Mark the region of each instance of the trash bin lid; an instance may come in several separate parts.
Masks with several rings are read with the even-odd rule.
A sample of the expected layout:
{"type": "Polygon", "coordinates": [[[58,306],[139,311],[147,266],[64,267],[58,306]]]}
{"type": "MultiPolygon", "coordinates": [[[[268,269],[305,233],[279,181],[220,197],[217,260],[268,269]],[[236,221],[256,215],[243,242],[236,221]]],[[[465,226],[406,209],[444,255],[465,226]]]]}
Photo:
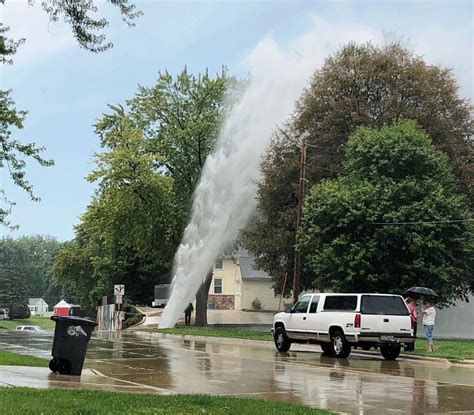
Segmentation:
{"type": "Polygon", "coordinates": [[[80,324],[91,325],[95,326],[98,324],[96,322],[85,318],[72,316],[51,316],[51,320],[56,321],[61,321],[75,323],[80,324]]]}

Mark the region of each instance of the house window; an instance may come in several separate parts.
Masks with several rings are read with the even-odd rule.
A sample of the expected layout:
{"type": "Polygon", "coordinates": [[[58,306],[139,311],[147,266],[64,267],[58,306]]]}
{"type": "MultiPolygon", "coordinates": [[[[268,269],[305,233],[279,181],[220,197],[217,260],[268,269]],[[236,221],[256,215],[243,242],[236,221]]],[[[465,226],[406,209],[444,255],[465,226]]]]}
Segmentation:
{"type": "Polygon", "coordinates": [[[222,279],[214,279],[214,294],[222,294],[223,290],[222,287],[223,289],[222,279]]]}
{"type": "Polygon", "coordinates": [[[224,259],[220,258],[215,261],[215,268],[218,269],[222,269],[223,267],[223,260],[224,259]]]}

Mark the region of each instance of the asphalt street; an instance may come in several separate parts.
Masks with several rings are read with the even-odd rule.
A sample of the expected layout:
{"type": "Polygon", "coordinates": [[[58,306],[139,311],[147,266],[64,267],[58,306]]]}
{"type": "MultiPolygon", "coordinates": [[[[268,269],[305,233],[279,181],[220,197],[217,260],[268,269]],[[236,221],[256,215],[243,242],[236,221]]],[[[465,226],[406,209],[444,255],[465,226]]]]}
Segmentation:
{"type": "MultiPolygon", "coordinates": [[[[100,389],[125,390],[129,389],[157,393],[206,393],[220,395],[232,395],[286,401],[353,414],[408,413],[474,413],[474,372],[472,368],[438,362],[414,361],[401,359],[394,362],[385,361],[379,356],[368,357],[354,356],[348,359],[332,359],[315,352],[299,351],[280,354],[271,348],[254,345],[221,344],[210,341],[165,338],[149,333],[137,332],[105,335],[94,335],[89,345],[86,366],[101,374],[100,389]]],[[[52,332],[34,333],[0,331],[0,350],[9,350],[42,357],[49,357],[53,339],[52,332]]],[[[61,376],[55,374],[54,380],[44,385],[61,387],[61,376]]],[[[3,379],[14,376],[14,370],[8,373],[4,370],[3,379]]],[[[36,380],[45,377],[44,372],[38,372],[36,380]]],[[[89,378],[87,374],[80,382],[87,383],[89,378]]],[[[0,386],[2,383],[2,374],[0,369],[0,386]]]]}

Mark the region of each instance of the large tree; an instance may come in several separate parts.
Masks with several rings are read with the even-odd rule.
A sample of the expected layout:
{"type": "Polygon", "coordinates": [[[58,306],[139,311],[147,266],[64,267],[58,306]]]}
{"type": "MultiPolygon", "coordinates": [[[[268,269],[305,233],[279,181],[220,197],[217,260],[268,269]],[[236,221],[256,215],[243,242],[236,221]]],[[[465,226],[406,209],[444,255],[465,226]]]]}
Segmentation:
{"type": "Polygon", "coordinates": [[[155,171],[160,157],[151,153],[141,131],[136,129],[128,116],[118,107],[113,120],[107,118],[98,123],[96,129],[101,138],[101,144],[106,151],[96,156],[96,168],[89,177],[89,181],[98,181],[97,192],[76,229],[74,240],[61,250],[54,267],[53,272],[58,281],[72,281],[75,285],[82,304],[89,307],[95,307],[100,297],[111,293],[114,284],[125,284],[127,296],[133,302],[148,302],[152,295],[153,283],[167,281],[175,247],[177,243],[177,210],[172,196],[173,180],[155,171]]]}
{"type": "Polygon", "coordinates": [[[465,300],[473,289],[474,247],[474,224],[467,201],[449,168],[446,155],[435,149],[429,137],[417,128],[414,122],[405,121],[379,129],[364,127],[358,128],[348,141],[343,173],[336,179],[328,179],[312,187],[305,201],[300,243],[307,265],[313,276],[315,285],[318,289],[342,292],[389,292],[402,294],[412,286],[429,286],[439,293],[441,304],[460,298],[465,300]]]}
{"type": "Polygon", "coordinates": [[[214,145],[225,106],[224,97],[231,82],[224,73],[211,78],[208,73],[196,77],[184,70],[176,78],[166,72],[161,74],[153,87],[140,87],[135,97],[127,102],[127,107],[110,106],[111,112],[105,115],[95,125],[104,151],[96,156],[96,167],[88,179],[98,182],[97,194],[76,229],[76,237],[61,254],[55,268],[55,276],[77,281],[82,300],[92,306],[99,296],[109,293],[113,283],[124,282],[131,288],[126,290],[134,301],[148,301],[153,292],[153,284],[170,282],[173,257],[188,219],[193,193],[206,159],[214,145]]]}
{"type": "MultiPolygon", "coordinates": [[[[413,119],[427,133],[431,136],[435,147],[447,155],[449,164],[456,176],[456,183],[474,206],[474,150],[472,138],[474,128],[470,103],[459,97],[458,86],[449,69],[427,64],[424,60],[396,43],[379,47],[369,44],[361,45],[348,44],[327,59],[322,67],[314,73],[312,80],[298,103],[296,111],[290,123],[277,132],[261,164],[262,178],[258,185],[258,211],[255,220],[245,229],[246,245],[255,256],[257,265],[276,278],[276,286],[282,273],[288,272],[289,277],[293,275],[297,196],[301,140],[305,139],[307,144],[306,177],[309,186],[319,183],[322,179],[335,177],[341,169],[345,156],[345,147],[349,136],[360,125],[379,127],[403,119],[413,119]]],[[[302,287],[311,287],[313,280],[303,258],[302,277],[302,287]]]]}

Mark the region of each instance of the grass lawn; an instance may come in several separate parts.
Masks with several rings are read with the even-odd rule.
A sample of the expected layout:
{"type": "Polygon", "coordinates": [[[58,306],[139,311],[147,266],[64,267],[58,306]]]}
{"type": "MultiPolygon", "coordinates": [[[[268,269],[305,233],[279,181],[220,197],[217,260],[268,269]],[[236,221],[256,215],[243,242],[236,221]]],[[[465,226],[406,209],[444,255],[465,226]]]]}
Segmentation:
{"type": "Polygon", "coordinates": [[[290,404],[271,401],[203,395],[178,395],[164,396],[148,394],[138,394],[81,390],[71,390],[51,389],[41,390],[25,388],[0,388],[0,411],[2,415],[19,414],[114,414],[243,414],[331,414],[331,412],[290,404]]]}
{"type": "Polygon", "coordinates": [[[450,361],[457,362],[465,359],[470,360],[474,360],[474,341],[452,340],[438,340],[434,339],[434,352],[430,353],[426,352],[427,342],[425,339],[417,339],[415,346],[415,352],[409,352],[406,354],[411,354],[424,356],[439,357],[449,359],[450,361]]]}
{"type": "Polygon", "coordinates": [[[171,334],[203,336],[214,337],[233,338],[254,340],[269,341],[273,341],[271,333],[269,330],[265,331],[260,331],[245,329],[221,328],[211,328],[188,326],[186,327],[182,326],[168,329],[150,329],[146,331],[171,334]]]}
{"type": "Polygon", "coordinates": [[[11,330],[15,330],[17,326],[22,325],[27,325],[38,326],[43,329],[47,330],[54,329],[56,323],[48,317],[35,316],[31,316],[31,317],[27,319],[11,320],[0,320],[0,329],[2,328],[11,330]]]}
{"type": "MultiPolygon", "coordinates": [[[[426,352],[426,340],[422,339],[417,339],[415,352],[401,352],[411,355],[415,355],[436,357],[445,358],[455,362],[461,361],[465,359],[474,359],[474,341],[448,340],[435,340],[434,343],[435,352],[431,353],[426,352]]],[[[187,327],[178,327],[170,329],[151,329],[148,331],[173,334],[218,337],[273,341],[270,331],[255,331],[246,329],[218,328],[201,328],[189,326],[187,327]]]]}
{"type": "Polygon", "coordinates": [[[21,355],[13,352],[5,351],[0,351],[0,365],[30,366],[48,367],[48,360],[36,357],[30,356],[21,355]]]}

